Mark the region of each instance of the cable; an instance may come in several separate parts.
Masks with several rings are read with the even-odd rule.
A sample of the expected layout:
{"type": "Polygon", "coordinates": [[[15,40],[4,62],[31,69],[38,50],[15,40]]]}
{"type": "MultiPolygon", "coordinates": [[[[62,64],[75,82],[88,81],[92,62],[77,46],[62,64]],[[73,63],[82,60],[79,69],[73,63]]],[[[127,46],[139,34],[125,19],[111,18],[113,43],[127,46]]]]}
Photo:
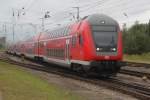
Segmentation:
{"type": "MultiPolygon", "coordinates": [[[[110,7],[105,8],[105,11],[109,11],[110,12],[109,9],[114,9],[114,10],[120,7],[120,6],[122,6],[126,4],[126,2],[121,2],[121,3],[117,4],[117,8],[116,5],[114,5],[110,7]],[[113,6],[115,6],[114,8],[113,6]],[[108,10],[107,10],[108,9],[108,10]]],[[[117,12],[115,12],[111,14],[111,17],[112,15],[116,15],[117,16],[122,14],[120,13],[122,10],[120,10],[120,12],[117,11],[117,12]]],[[[81,11],[82,14],[83,12],[87,12],[87,10],[89,11],[89,9],[91,9],[91,7],[89,7],[89,9],[83,10],[81,11]]],[[[101,5],[97,5],[97,6],[101,6],[101,9],[104,9],[101,5]]],[[[132,8],[136,6],[133,6],[130,4],[132,8]]],[[[128,9],[131,9],[131,8],[128,8],[128,9]]],[[[104,5],[104,3],[102,5],[104,5]]],[[[133,13],[134,11],[132,12],[133,13]]],[[[143,12],[141,11],[141,12],[143,12]]],[[[144,2],[145,3],[145,2],[144,2]]],[[[141,3],[140,3],[141,4],[141,3]]],[[[143,4],[143,3],[142,4],[143,4]]],[[[140,6],[141,7],[141,6],[140,6]]],[[[124,9],[123,9],[124,10],[124,9]]],[[[145,9],[144,10],[145,10],[145,9]]],[[[112,11],[111,11],[112,12],[112,11]]],[[[131,11],[130,12],[131,12],[131,11]]],[[[123,12],[122,13],[123,13],[123,12]]]]}
{"type": "Polygon", "coordinates": [[[33,6],[37,0],[32,0],[32,2],[27,6],[29,7],[23,7],[27,10],[25,11],[29,11],[29,8],[30,10],[32,6],[33,8],[33,6]]]}
{"type": "MultiPolygon", "coordinates": [[[[100,9],[108,12],[110,12],[110,9],[114,9],[115,11],[115,9],[119,10],[116,8],[122,7],[120,6],[126,5],[126,2],[123,1],[122,3],[122,1],[118,3],[117,1],[119,0],[115,1],[109,0],[106,1],[102,0],[100,1],[92,2],[85,4],[82,3],[80,6],[80,13],[84,13],[95,8],[100,7],[102,8],[100,9]],[[109,4],[113,3],[116,5],[112,5],[112,6],[109,4]],[[108,6],[106,6],[107,3],[108,6]]],[[[64,21],[64,16],[63,18],[56,18],[59,17],[61,15],[67,14],[67,13],[75,11],[69,8],[71,7],[68,8],[68,7],[64,9],[66,11],[59,11],[53,14],[53,18],[55,21],[62,20],[63,19],[64,21]]],[[[133,9],[133,5],[132,7],[133,4],[131,4],[127,5],[125,8],[121,8],[120,12],[117,11],[111,14],[111,15],[115,15],[116,16],[120,15],[121,10],[124,10],[126,7],[131,6],[133,9]]],[[[36,1],[34,0],[33,0],[31,4],[30,5],[30,6],[34,4],[33,3],[36,1]]],[[[65,19],[70,18],[70,15],[65,15],[68,17],[66,18],[65,19]]],[[[127,8],[130,9],[132,8],[127,8]]]]}

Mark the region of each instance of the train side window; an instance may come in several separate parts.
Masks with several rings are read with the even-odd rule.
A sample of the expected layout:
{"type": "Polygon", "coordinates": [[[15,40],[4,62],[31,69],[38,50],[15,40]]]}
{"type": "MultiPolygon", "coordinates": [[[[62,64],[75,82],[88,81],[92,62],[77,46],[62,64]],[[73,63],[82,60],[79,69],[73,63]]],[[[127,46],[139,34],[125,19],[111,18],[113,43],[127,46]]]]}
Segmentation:
{"type": "Polygon", "coordinates": [[[79,44],[82,45],[83,45],[83,38],[81,34],[79,36],[79,44]]]}
{"type": "Polygon", "coordinates": [[[74,36],[72,38],[72,47],[75,47],[76,45],[77,38],[78,37],[74,36]]]}
{"type": "Polygon", "coordinates": [[[47,52],[47,56],[49,56],[49,49],[45,50],[47,51],[46,54],[47,52]]]}
{"type": "Polygon", "coordinates": [[[44,42],[39,42],[39,47],[42,47],[40,48],[44,47],[44,42]]]}

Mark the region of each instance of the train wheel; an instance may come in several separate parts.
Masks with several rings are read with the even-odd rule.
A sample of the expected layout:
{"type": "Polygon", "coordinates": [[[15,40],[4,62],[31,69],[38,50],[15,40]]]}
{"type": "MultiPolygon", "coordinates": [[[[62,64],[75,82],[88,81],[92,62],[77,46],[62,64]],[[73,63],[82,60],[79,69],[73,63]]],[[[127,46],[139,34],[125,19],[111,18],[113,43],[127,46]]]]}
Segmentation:
{"type": "Polygon", "coordinates": [[[72,70],[77,72],[79,74],[84,77],[88,77],[88,73],[84,70],[84,67],[80,64],[72,64],[71,68],[72,70]]]}
{"type": "Polygon", "coordinates": [[[25,57],[22,53],[21,55],[21,61],[24,62],[25,62],[25,57]]]}

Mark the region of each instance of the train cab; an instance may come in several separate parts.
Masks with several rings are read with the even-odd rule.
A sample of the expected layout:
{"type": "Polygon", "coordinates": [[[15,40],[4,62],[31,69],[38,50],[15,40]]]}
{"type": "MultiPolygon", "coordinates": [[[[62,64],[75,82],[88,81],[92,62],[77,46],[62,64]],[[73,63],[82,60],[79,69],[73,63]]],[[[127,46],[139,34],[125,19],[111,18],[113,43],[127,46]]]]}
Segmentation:
{"type": "Polygon", "coordinates": [[[73,47],[71,51],[75,51],[76,52],[72,52],[72,63],[75,64],[76,67],[82,65],[84,70],[92,70],[99,71],[97,72],[103,74],[109,73],[107,74],[117,73],[121,67],[120,62],[122,59],[122,38],[118,23],[113,19],[105,15],[94,14],[87,17],[78,24],[78,31],[73,34],[72,43],[72,47],[73,47]],[[76,36],[76,40],[75,38],[76,36]]]}

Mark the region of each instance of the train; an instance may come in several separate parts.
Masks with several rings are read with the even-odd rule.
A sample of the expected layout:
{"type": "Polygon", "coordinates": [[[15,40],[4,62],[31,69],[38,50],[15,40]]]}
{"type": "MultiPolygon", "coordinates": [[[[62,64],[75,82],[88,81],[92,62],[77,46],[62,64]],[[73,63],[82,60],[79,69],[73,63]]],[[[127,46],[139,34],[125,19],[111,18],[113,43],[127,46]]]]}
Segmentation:
{"type": "Polygon", "coordinates": [[[40,61],[44,61],[49,63],[53,63],[65,67],[72,69],[79,72],[90,73],[96,73],[99,75],[109,76],[116,75],[119,71],[121,67],[121,62],[123,57],[122,40],[122,33],[119,26],[118,22],[112,18],[106,15],[102,14],[93,14],[85,17],[81,20],[72,24],[50,30],[46,32],[42,32],[36,35],[31,38],[21,41],[18,42],[13,45],[9,46],[7,52],[23,56],[40,61]]]}

